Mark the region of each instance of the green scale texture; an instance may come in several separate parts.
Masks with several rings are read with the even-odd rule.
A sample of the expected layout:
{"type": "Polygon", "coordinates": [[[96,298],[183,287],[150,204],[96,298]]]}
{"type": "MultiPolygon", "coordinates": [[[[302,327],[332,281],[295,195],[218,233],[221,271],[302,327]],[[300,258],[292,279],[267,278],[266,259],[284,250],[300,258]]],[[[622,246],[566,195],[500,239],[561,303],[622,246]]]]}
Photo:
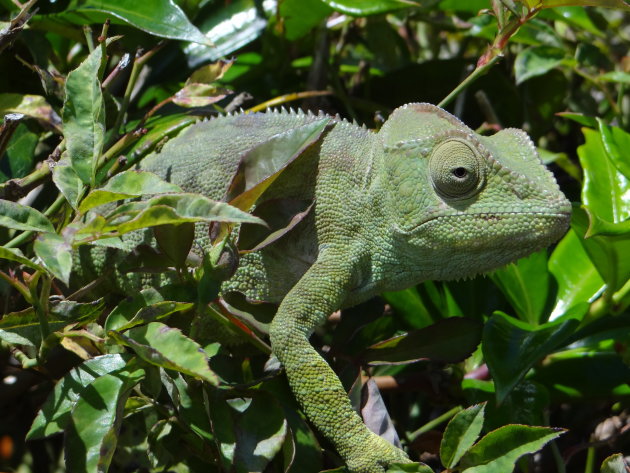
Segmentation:
{"type": "MultiPolygon", "coordinates": [[[[353,409],[338,377],[309,343],[310,334],[334,311],[363,301],[383,291],[406,288],[428,279],[458,279],[486,272],[545,247],[560,238],[568,227],[571,206],[559,189],[551,173],[544,167],[530,139],[520,130],[506,129],[490,137],[479,136],[449,113],[429,104],[410,104],[396,109],[378,133],[333,117],[319,141],[291,164],[258,201],[285,198],[315,202],[310,214],[290,232],[266,248],[244,255],[234,276],[224,284],[223,291],[238,290],[251,299],[281,303],[270,329],[272,349],[285,369],[291,388],[310,421],[328,438],[354,473],[383,473],[391,463],[408,461],[406,454],[369,430],[353,409]]],[[[140,163],[139,168],[153,172],[189,192],[199,192],[213,199],[223,199],[244,153],[271,138],[323,117],[302,112],[275,112],[223,116],[190,127],[140,163]]],[[[93,247],[82,252],[78,271],[83,278],[91,278],[105,267],[119,264],[114,253],[93,247]]],[[[164,276],[116,275],[113,287],[136,291],[141,285],[165,283],[164,276]]],[[[130,249],[141,241],[154,245],[149,232],[138,232],[126,239],[130,249]]],[[[207,228],[198,225],[195,248],[208,246],[207,228]]]]}

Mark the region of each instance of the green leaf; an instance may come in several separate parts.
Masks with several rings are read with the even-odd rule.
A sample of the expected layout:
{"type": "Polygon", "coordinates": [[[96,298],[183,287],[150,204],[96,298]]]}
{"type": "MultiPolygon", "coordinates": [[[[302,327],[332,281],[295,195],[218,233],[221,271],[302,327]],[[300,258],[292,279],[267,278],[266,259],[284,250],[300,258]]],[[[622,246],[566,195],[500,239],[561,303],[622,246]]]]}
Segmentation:
{"type": "Polygon", "coordinates": [[[613,82],[623,84],[630,84],[630,73],[625,72],[621,71],[610,71],[599,76],[599,79],[608,82],[613,82]]]}
{"type": "Polygon", "coordinates": [[[114,176],[107,181],[106,185],[89,193],[79,207],[79,212],[84,213],[97,206],[115,201],[144,195],[168,193],[181,193],[182,189],[178,186],[174,184],[166,182],[153,173],[145,171],[135,170],[129,170],[114,176]]]}
{"type": "Polygon", "coordinates": [[[0,117],[10,113],[20,113],[37,119],[47,125],[59,127],[59,118],[43,96],[35,95],[26,95],[11,93],[0,93],[0,117]]]}
{"type": "Polygon", "coordinates": [[[556,304],[550,316],[551,320],[566,313],[570,309],[580,304],[584,304],[593,299],[603,288],[605,284],[598,271],[586,252],[580,238],[572,228],[559,243],[550,256],[548,263],[549,270],[558,284],[556,299],[556,304]]]}
{"type": "Polygon", "coordinates": [[[466,453],[462,459],[461,464],[464,469],[462,473],[485,473],[508,472],[513,471],[516,462],[521,456],[538,451],[547,443],[564,433],[564,429],[518,425],[507,425],[489,433],[485,436],[466,453]]]}
{"type": "Polygon", "coordinates": [[[485,404],[477,404],[457,413],[448,424],[444,432],[440,446],[440,458],[443,465],[450,469],[454,468],[461,458],[476,441],[482,429],[484,420],[484,412],[485,404]]]}
{"type": "Polygon", "coordinates": [[[285,30],[285,36],[287,40],[292,41],[300,38],[308,34],[311,30],[317,26],[328,16],[332,13],[332,9],[323,2],[319,0],[285,0],[279,4],[279,14],[284,19],[283,23],[285,30]],[[303,14],[308,10],[308,15],[303,14]]]}
{"type": "Polygon", "coordinates": [[[525,0],[525,3],[531,8],[535,7],[538,8],[549,8],[569,6],[592,6],[614,8],[630,10],[630,6],[624,0],[525,0]]]}
{"type": "Polygon", "coordinates": [[[105,331],[115,330],[119,330],[126,325],[134,318],[139,311],[154,304],[165,301],[163,295],[155,288],[150,287],[141,290],[139,293],[133,295],[129,298],[123,300],[111,311],[105,322],[104,327],[105,331]]]}
{"type": "Polygon", "coordinates": [[[596,235],[588,237],[586,236],[593,226],[588,220],[587,215],[582,209],[578,208],[573,210],[571,226],[577,235],[581,237],[580,241],[602,278],[607,284],[607,290],[616,291],[622,287],[630,277],[630,258],[625,257],[630,253],[630,236],[626,234],[619,236],[596,235]]]}
{"type": "MultiPolygon", "coordinates": [[[[626,179],[630,179],[630,164],[627,158],[627,150],[630,149],[630,134],[618,127],[606,125],[602,118],[597,118],[597,121],[602,142],[608,158],[623,175],[626,179]]],[[[624,203],[628,205],[630,199],[624,203]]],[[[630,187],[626,185],[624,190],[630,187]]]]}
{"type": "Polygon", "coordinates": [[[102,65],[102,56],[104,45],[95,48],[85,60],[75,69],[68,74],[65,86],[66,94],[62,113],[63,127],[68,157],[72,167],[84,184],[94,184],[96,162],[101,154],[104,142],[105,128],[105,109],[99,76],[99,71],[102,65]]]}
{"type": "Polygon", "coordinates": [[[27,441],[45,437],[64,431],[70,420],[70,413],[84,389],[98,377],[123,369],[127,363],[126,359],[118,354],[110,354],[96,357],[81,364],[72,370],[56,384],[53,391],[42,406],[26,436],[27,441]]]}
{"type": "Polygon", "coordinates": [[[171,194],[154,197],[145,201],[133,202],[119,206],[107,216],[109,221],[99,216],[82,228],[77,231],[77,235],[94,234],[100,237],[117,236],[140,229],[169,224],[178,224],[188,222],[232,222],[251,223],[264,225],[263,221],[226,203],[213,200],[199,194],[185,194],[171,194]]]}
{"type": "Polygon", "coordinates": [[[558,48],[542,45],[544,46],[534,46],[523,50],[517,55],[514,66],[517,85],[533,77],[542,75],[561,64],[565,56],[564,50],[558,48]]]}
{"type": "Polygon", "coordinates": [[[46,233],[38,236],[34,243],[33,248],[36,254],[41,260],[44,266],[56,277],[66,284],[69,284],[69,280],[72,267],[72,247],[62,236],[51,233],[46,233]]]}
{"type": "Polygon", "coordinates": [[[321,0],[333,9],[339,12],[355,16],[365,16],[386,13],[401,9],[420,5],[420,1],[402,0],[321,0]]]}
{"type": "MultiPolygon", "coordinates": [[[[626,137],[620,133],[613,135],[613,131],[600,122],[600,129],[604,131],[609,150],[618,157],[613,158],[609,154],[604,143],[603,135],[593,130],[583,129],[586,140],[585,144],[576,149],[584,172],[584,184],[582,190],[582,199],[584,207],[589,215],[596,215],[599,219],[615,224],[622,223],[630,218],[630,180],[619,171],[613,162],[624,159],[618,149],[618,145],[626,142],[626,137]]],[[[593,236],[594,232],[590,228],[587,236],[593,236]]]]}
{"type": "Polygon", "coordinates": [[[119,429],[123,419],[123,409],[131,388],[144,377],[144,370],[139,370],[126,376],[106,374],[97,378],[82,390],[80,398],[76,402],[70,416],[70,421],[65,431],[64,455],[68,471],[85,472],[107,472],[117,443],[119,429]]]}
{"type": "Polygon", "coordinates": [[[389,465],[388,469],[385,473],[435,473],[430,467],[423,463],[415,462],[409,463],[396,463],[389,465]]]}
{"type": "Polygon", "coordinates": [[[188,64],[192,67],[211,61],[226,57],[238,49],[257,39],[263,32],[268,24],[265,15],[276,15],[276,4],[264,3],[259,5],[253,0],[234,0],[220,8],[216,8],[211,14],[207,16],[198,24],[199,28],[212,42],[215,47],[211,48],[200,44],[190,44],[185,48],[188,64]]]}
{"type": "Polygon", "coordinates": [[[535,328],[530,325],[496,311],[491,317],[486,324],[483,331],[483,342],[482,346],[484,357],[496,386],[497,400],[499,404],[535,363],[559,347],[573,332],[579,323],[577,319],[547,323],[535,328]]]}
{"type": "Polygon", "coordinates": [[[208,359],[201,347],[191,339],[187,337],[178,329],[171,328],[159,322],[152,322],[147,325],[130,329],[125,336],[114,331],[109,332],[117,341],[132,348],[141,358],[150,363],[168,369],[172,369],[204,380],[213,385],[217,385],[219,381],[218,376],[208,367],[208,359]]]}
{"type": "Polygon", "coordinates": [[[560,112],[555,115],[572,120],[584,126],[592,128],[597,128],[598,124],[596,117],[588,116],[581,113],[565,112],[560,112]]]}
{"type": "Polygon", "coordinates": [[[38,271],[46,271],[43,267],[33,262],[26,258],[20,250],[16,248],[10,248],[0,247],[0,259],[4,259],[17,262],[38,271]]]}
{"type": "Polygon", "coordinates": [[[547,270],[547,263],[546,250],[542,250],[494,272],[491,277],[494,282],[501,290],[508,300],[520,319],[534,325],[540,324],[547,300],[549,285],[549,274],[547,270]]]}
{"type": "Polygon", "coordinates": [[[321,136],[331,119],[327,117],[312,122],[302,126],[274,136],[251,149],[242,158],[240,164],[227,192],[227,200],[234,206],[242,210],[249,210],[259,197],[274,181],[288,165],[304,153],[307,148],[315,143],[321,136]]]}
{"type": "Polygon", "coordinates": [[[453,317],[441,320],[430,326],[374,344],[365,351],[363,359],[373,365],[383,364],[406,363],[428,358],[436,361],[453,362],[461,361],[471,354],[479,344],[482,327],[478,322],[467,318],[453,317]]]}
{"type": "Polygon", "coordinates": [[[629,467],[625,461],[623,454],[617,453],[606,458],[601,466],[601,473],[627,473],[629,467]]]}
{"type": "Polygon", "coordinates": [[[420,328],[431,325],[434,321],[430,311],[426,306],[422,298],[415,287],[400,291],[383,293],[382,296],[394,309],[396,313],[403,317],[408,324],[415,328],[420,328]]]}
{"type": "Polygon", "coordinates": [[[53,167],[52,176],[53,181],[57,187],[67,199],[73,209],[77,210],[78,204],[84,189],[83,183],[72,166],[66,158],[68,155],[64,155],[60,161],[53,167]]]}
{"type": "Polygon", "coordinates": [[[144,0],[140,2],[129,0],[73,0],[63,13],[51,16],[67,21],[71,21],[78,24],[86,24],[86,19],[91,23],[102,23],[108,18],[112,17],[126,23],[146,32],[159,37],[199,43],[207,47],[210,43],[206,37],[191,23],[178,5],[171,0],[144,0]]]}
{"type": "Polygon", "coordinates": [[[237,472],[242,473],[264,471],[266,467],[280,450],[285,440],[288,429],[283,410],[276,400],[267,393],[261,393],[251,399],[251,402],[240,405],[235,405],[237,413],[234,414],[235,420],[236,445],[234,453],[234,462],[237,472]]]}
{"type": "Polygon", "coordinates": [[[54,233],[55,229],[46,216],[34,208],[6,200],[0,199],[0,226],[20,230],[39,232],[45,232],[54,233]]]}

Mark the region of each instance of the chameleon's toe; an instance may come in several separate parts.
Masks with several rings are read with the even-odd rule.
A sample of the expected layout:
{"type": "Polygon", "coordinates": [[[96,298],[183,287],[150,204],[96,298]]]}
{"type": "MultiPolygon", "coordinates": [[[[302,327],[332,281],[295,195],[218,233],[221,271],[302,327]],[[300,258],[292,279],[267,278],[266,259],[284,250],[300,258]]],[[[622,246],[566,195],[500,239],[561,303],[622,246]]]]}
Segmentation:
{"type": "Polygon", "coordinates": [[[406,453],[393,445],[386,440],[374,434],[361,447],[356,449],[346,460],[348,468],[352,473],[385,473],[389,465],[393,463],[408,463],[410,461],[406,453]]]}

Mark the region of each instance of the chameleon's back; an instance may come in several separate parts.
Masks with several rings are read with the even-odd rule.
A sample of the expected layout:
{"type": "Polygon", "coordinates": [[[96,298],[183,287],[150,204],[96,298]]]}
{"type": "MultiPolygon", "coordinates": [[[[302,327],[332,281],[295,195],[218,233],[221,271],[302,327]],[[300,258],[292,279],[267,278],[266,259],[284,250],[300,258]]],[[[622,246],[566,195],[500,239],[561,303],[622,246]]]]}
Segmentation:
{"type": "Polygon", "coordinates": [[[244,153],[273,136],[322,118],[312,114],[272,111],[265,113],[239,114],[223,116],[190,126],[174,139],[166,143],[160,151],[152,153],[140,162],[139,168],[156,174],[163,179],[177,184],[186,192],[199,193],[216,200],[223,200],[241,159],[244,153]]]}

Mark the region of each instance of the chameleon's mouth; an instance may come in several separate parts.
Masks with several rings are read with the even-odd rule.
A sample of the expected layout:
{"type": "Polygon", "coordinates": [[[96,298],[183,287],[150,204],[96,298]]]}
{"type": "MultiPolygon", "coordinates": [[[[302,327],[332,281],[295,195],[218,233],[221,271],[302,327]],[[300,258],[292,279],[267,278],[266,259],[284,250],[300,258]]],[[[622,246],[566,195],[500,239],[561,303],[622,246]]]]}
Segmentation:
{"type": "Polygon", "coordinates": [[[451,230],[455,234],[464,227],[476,226],[478,230],[494,227],[494,225],[518,219],[518,222],[514,221],[514,228],[508,228],[505,233],[523,234],[529,231],[533,233],[548,233],[552,235],[558,234],[558,238],[565,233],[569,225],[571,213],[569,205],[567,210],[539,211],[510,211],[466,213],[461,212],[443,215],[436,215],[419,222],[415,225],[405,228],[396,228],[400,233],[410,235],[421,232],[431,227],[442,226],[446,230],[451,230]],[[452,225],[451,221],[457,221],[456,225],[452,225]],[[541,224],[543,228],[535,228],[541,224]]]}

